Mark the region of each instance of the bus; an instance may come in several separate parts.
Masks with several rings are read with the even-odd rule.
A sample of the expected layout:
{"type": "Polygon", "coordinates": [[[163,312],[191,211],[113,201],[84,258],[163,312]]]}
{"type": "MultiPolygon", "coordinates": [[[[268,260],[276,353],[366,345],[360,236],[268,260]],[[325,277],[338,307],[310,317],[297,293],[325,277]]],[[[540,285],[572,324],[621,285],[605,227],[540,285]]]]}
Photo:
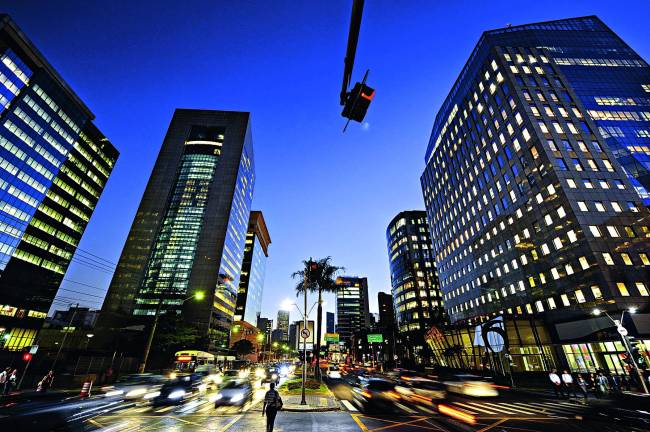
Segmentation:
{"type": "Polygon", "coordinates": [[[207,352],[196,350],[183,350],[175,353],[175,358],[174,369],[180,372],[194,372],[201,369],[205,369],[210,370],[214,369],[215,361],[214,355],[207,352]]]}

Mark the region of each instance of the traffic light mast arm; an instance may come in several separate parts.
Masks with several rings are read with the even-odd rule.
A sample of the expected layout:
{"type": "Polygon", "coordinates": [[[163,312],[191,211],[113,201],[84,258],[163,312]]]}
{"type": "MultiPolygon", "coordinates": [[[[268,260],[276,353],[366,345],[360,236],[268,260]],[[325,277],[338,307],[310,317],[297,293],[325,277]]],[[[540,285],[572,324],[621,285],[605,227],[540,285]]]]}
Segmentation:
{"type": "Polygon", "coordinates": [[[347,47],[344,63],[344,69],[342,87],[340,98],[340,104],[344,106],[347,96],[347,90],[350,84],[353,70],[361,22],[364,3],[364,0],[353,0],[353,4],[350,23],[347,47]]]}

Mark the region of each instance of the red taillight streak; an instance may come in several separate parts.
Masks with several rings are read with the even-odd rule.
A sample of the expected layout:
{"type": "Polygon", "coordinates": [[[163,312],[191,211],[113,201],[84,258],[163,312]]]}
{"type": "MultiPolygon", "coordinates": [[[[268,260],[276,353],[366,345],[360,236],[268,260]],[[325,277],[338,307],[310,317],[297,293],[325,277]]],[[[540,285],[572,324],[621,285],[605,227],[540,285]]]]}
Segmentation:
{"type": "Polygon", "coordinates": [[[456,419],[472,425],[476,424],[476,418],[472,415],[462,411],[456,409],[446,405],[440,404],[438,407],[438,411],[442,414],[444,414],[456,419]]]}

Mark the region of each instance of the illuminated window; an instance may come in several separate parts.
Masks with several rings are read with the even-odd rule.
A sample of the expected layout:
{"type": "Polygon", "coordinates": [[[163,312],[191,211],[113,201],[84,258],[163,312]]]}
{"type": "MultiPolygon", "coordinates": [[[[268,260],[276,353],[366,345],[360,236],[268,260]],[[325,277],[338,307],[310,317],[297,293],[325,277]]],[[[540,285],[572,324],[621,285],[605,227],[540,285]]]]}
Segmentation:
{"type": "Polygon", "coordinates": [[[597,286],[592,286],[591,289],[593,295],[595,299],[602,299],[602,293],[599,287],[597,286]]]}
{"type": "Polygon", "coordinates": [[[591,225],[590,224],[589,229],[591,233],[594,237],[601,237],[601,233],[598,227],[596,226],[591,225]]]}
{"type": "Polygon", "coordinates": [[[610,203],[612,207],[615,212],[622,212],[622,209],[618,203],[619,202],[612,202],[610,203]]]}
{"type": "Polygon", "coordinates": [[[621,296],[628,296],[630,295],[628,290],[624,283],[620,282],[617,282],[616,284],[621,296]]]}
{"type": "Polygon", "coordinates": [[[625,253],[620,253],[621,257],[624,263],[629,266],[633,265],[633,263],[631,259],[630,258],[629,254],[625,253]]]}
{"type": "Polygon", "coordinates": [[[557,308],[556,304],[553,298],[551,297],[547,299],[547,302],[549,306],[549,310],[550,308],[552,310],[557,308]]]}
{"type": "Polygon", "coordinates": [[[639,253],[639,257],[644,265],[650,265],[650,261],[648,258],[646,253],[639,253]]]}
{"type": "Polygon", "coordinates": [[[596,210],[599,212],[605,212],[605,208],[602,202],[598,201],[596,201],[595,204],[596,210]]]}
{"type": "Polygon", "coordinates": [[[568,180],[567,178],[567,183],[569,187],[569,188],[574,189],[578,188],[574,180],[570,178],[568,180]]]}
{"type": "Polygon", "coordinates": [[[570,242],[572,243],[576,241],[577,241],[577,237],[574,231],[575,230],[571,230],[567,232],[567,236],[568,236],[570,242]]]}
{"type": "Polygon", "coordinates": [[[558,271],[555,267],[551,269],[551,274],[554,280],[556,280],[560,278],[559,272],[558,271]]]}
{"type": "Polygon", "coordinates": [[[576,299],[578,303],[584,303],[586,300],[582,291],[580,290],[576,290],[575,293],[576,299]]]}
{"type": "Polygon", "coordinates": [[[566,264],[565,267],[565,271],[567,275],[571,275],[575,273],[574,272],[572,265],[571,267],[571,264],[566,264]]]}
{"type": "Polygon", "coordinates": [[[644,283],[638,282],[635,285],[639,292],[641,296],[648,296],[649,294],[647,288],[644,283]]]}
{"type": "Polygon", "coordinates": [[[561,299],[564,306],[566,307],[570,306],[570,303],[567,295],[565,294],[561,294],[561,299]]]}
{"type": "Polygon", "coordinates": [[[611,237],[616,238],[620,237],[620,235],[617,228],[614,226],[608,226],[606,227],[608,232],[611,237]]]}
{"type": "Polygon", "coordinates": [[[611,253],[602,253],[602,256],[606,264],[610,265],[614,265],[615,264],[610,254],[611,253]]]}
{"type": "Polygon", "coordinates": [[[578,206],[581,211],[586,212],[588,211],[588,208],[585,202],[583,201],[578,201],[578,206]]]}
{"type": "Polygon", "coordinates": [[[583,256],[579,258],[579,262],[580,264],[582,269],[585,270],[589,268],[589,263],[586,257],[584,256],[583,256]]]}

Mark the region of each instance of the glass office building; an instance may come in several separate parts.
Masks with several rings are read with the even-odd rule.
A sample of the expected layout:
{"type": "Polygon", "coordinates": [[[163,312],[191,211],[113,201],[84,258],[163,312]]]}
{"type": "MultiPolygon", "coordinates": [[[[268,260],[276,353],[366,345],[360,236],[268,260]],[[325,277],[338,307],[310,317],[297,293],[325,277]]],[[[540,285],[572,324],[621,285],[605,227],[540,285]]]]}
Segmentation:
{"type": "Polygon", "coordinates": [[[251,211],[247,230],[241,275],[239,282],[239,288],[236,303],[235,319],[245,321],[255,325],[257,321],[257,316],[261,313],[261,309],[266,263],[268,256],[268,247],[271,241],[262,212],[258,211],[251,211]]]}
{"type": "MultiPolygon", "coordinates": [[[[619,120],[605,119],[591,109],[603,98],[623,98],[622,93],[613,93],[612,83],[592,84],[598,80],[625,81],[624,86],[643,88],[649,66],[635,55],[595,16],[504,28],[483,34],[437,116],[425,157],[426,167],[421,180],[445,309],[456,325],[477,325],[497,316],[526,323],[526,333],[539,336],[538,326],[545,328],[550,340],[542,343],[540,337],[522,338],[519,355],[539,355],[547,348],[552,356],[549,362],[561,367],[593,364],[601,347],[594,341],[619,340],[608,317],[590,315],[595,308],[612,312],[635,308],[639,313],[626,316],[624,323],[636,337],[650,339],[646,326],[649,294],[650,214],[639,193],[643,176],[632,173],[630,161],[621,155],[606,127],[619,120]],[[571,365],[575,352],[592,352],[571,365]],[[601,89],[589,99],[587,93],[601,89]]],[[[634,120],[625,131],[643,127],[643,120],[634,120]]],[[[639,162],[645,157],[639,152],[626,154],[639,162]]],[[[612,354],[616,356],[620,347],[612,343],[612,354]]],[[[616,108],[627,112],[631,105],[616,108]]],[[[614,109],[607,104],[600,111],[614,109]]]]}
{"type": "Polygon", "coordinates": [[[33,343],[61,283],[118,156],[117,150],[93,124],[94,116],[8,16],[0,14],[0,349],[19,351],[33,343]]]}
{"type": "Polygon", "coordinates": [[[386,233],[394,308],[403,349],[402,358],[407,357],[417,362],[422,362],[421,352],[425,344],[424,335],[433,324],[443,322],[444,312],[433,257],[433,253],[425,210],[402,211],[392,219],[387,228],[386,233]]]}
{"type": "Polygon", "coordinates": [[[356,332],[370,328],[370,322],[369,303],[367,278],[347,276],[342,276],[337,278],[336,282],[337,286],[336,297],[336,309],[337,321],[336,330],[339,335],[340,341],[346,343],[349,350],[352,337],[356,332]]]}
{"type": "Polygon", "coordinates": [[[165,314],[178,314],[187,323],[197,327],[202,338],[200,349],[216,351],[226,350],[234,315],[254,184],[253,152],[248,113],[223,111],[176,109],[137,212],[102,309],[98,327],[106,330],[133,325],[147,325],[158,308],[165,314]],[[198,291],[205,294],[205,300],[197,301],[192,298],[198,291]]]}

